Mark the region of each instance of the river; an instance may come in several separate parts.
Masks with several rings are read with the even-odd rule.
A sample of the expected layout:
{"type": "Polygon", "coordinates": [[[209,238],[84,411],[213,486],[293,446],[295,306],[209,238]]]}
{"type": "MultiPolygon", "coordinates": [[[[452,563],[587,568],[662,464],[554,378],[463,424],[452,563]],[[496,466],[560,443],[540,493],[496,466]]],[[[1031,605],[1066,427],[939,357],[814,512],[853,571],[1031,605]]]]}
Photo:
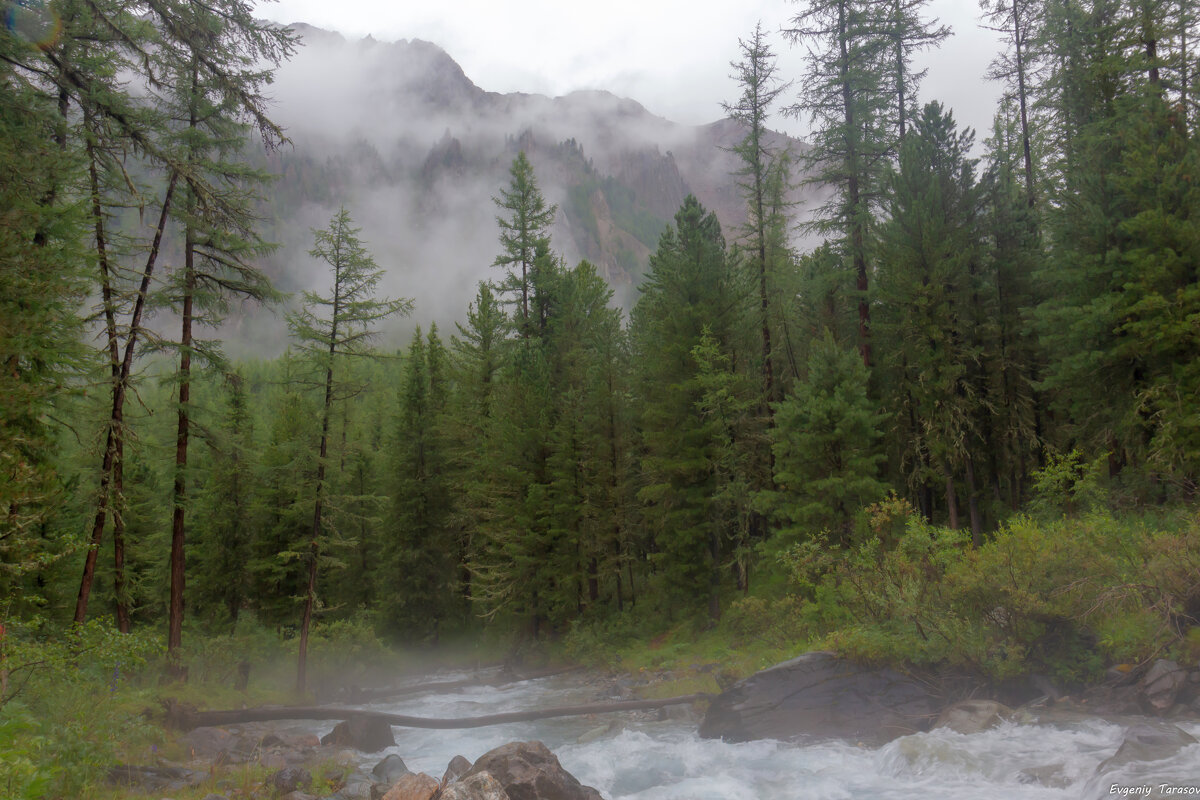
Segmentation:
{"type": "MultiPolygon", "coordinates": [[[[1118,722],[1084,718],[1052,724],[1007,724],[979,734],[961,735],[945,729],[903,737],[877,749],[836,741],[796,744],[768,741],[733,744],[699,738],[696,718],[680,708],[662,720],[653,711],[567,718],[454,731],[395,729],[396,747],[372,756],[367,768],[388,752],[400,755],[411,769],[440,777],[453,756],[462,755],[472,761],[495,746],[514,740],[541,740],[555,752],[565,769],[612,800],[1001,800],[1074,800],[1126,796],[1200,796],[1200,744],[1189,745],[1163,761],[1134,763],[1096,776],[1097,766],[1116,752],[1131,721],[1118,722]],[[1027,770],[1037,772],[1048,785],[1032,782],[1027,770]],[[1192,793],[1171,793],[1171,787],[1195,787],[1192,793]]],[[[430,717],[462,717],[596,701],[597,687],[577,673],[494,687],[474,687],[442,693],[430,692],[367,706],[376,710],[430,717]]],[[[1200,723],[1182,723],[1180,727],[1200,740],[1200,723]]],[[[446,681],[472,677],[464,673],[438,675],[446,681]]]]}

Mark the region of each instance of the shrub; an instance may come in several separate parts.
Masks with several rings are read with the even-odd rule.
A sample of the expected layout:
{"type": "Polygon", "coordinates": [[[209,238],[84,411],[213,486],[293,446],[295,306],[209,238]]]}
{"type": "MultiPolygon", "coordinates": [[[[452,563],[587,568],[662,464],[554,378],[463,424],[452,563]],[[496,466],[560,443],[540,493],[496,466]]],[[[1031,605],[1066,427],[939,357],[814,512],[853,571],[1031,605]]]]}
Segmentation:
{"type": "Polygon", "coordinates": [[[83,797],[118,758],[118,746],[153,741],[157,732],[141,717],[135,693],[129,690],[149,661],[161,651],[159,645],[145,634],[124,635],[99,622],[90,622],[58,637],[44,620],[36,619],[10,625],[1,645],[0,658],[8,672],[7,693],[0,700],[0,797],[18,800],[48,796],[83,797]]]}

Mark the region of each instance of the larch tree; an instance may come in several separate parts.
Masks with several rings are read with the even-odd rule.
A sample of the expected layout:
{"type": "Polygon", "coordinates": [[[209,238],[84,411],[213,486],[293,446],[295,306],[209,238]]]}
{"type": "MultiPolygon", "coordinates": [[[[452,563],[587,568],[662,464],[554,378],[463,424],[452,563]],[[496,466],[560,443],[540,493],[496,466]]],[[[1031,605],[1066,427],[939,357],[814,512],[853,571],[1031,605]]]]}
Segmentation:
{"type": "Polygon", "coordinates": [[[776,58],[759,23],[748,40],[738,40],[743,60],[733,63],[734,77],[742,87],[742,94],[734,104],[722,104],[726,114],[745,128],[745,137],[731,149],[739,159],[738,185],[746,204],[748,218],[742,234],[747,246],[747,265],[757,281],[761,346],[762,397],[766,416],[771,416],[770,404],[780,399],[777,384],[771,325],[771,301],[776,289],[772,273],[779,259],[778,246],[780,237],[772,234],[788,224],[785,206],[772,194],[778,189],[787,189],[786,156],[770,144],[772,136],[766,125],[776,100],[792,86],[778,78],[776,58]]]}
{"type": "Polygon", "coordinates": [[[360,229],[353,228],[349,213],[343,207],[332,219],[327,229],[314,231],[314,246],[309,255],[327,264],[330,271],[329,294],[305,291],[301,309],[288,315],[289,329],[299,348],[311,358],[321,374],[320,386],[323,391],[311,525],[307,556],[308,574],[300,632],[298,656],[297,689],[302,692],[306,689],[307,645],[317,598],[318,572],[322,551],[331,414],[342,388],[338,369],[344,357],[368,355],[377,323],[393,315],[409,313],[413,305],[409,299],[377,299],[375,293],[383,273],[358,236],[360,229]]]}
{"type": "Polygon", "coordinates": [[[556,267],[550,248],[549,229],[555,217],[556,207],[547,204],[537,184],[532,167],[525,153],[521,150],[510,168],[510,183],[493,201],[502,212],[497,218],[503,251],[492,264],[505,270],[504,278],[499,285],[499,291],[509,297],[508,303],[516,306],[515,321],[520,337],[527,339],[534,335],[544,335],[549,318],[553,276],[556,267]]]}
{"type": "Polygon", "coordinates": [[[1031,126],[1030,121],[1034,78],[1040,59],[1039,50],[1032,47],[1039,41],[1044,3],[1039,0],[979,0],[989,30],[1000,32],[1009,49],[994,59],[989,70],[989,77],[1004,82],[1015,96],[1019,113],[1021,146],[1026,200],[1032,206],[1035,202],[1035,172],[1031,126]]]}
{"type": "Polygon", "coordinates": [[[820,208],[811,227],[817,232],[838,234],[840,252],[851,266],[857,294],[859,351],[865,364],[871,365],[869,282],[872,214],[882,187],[882,178],[894,149],[895,116],[890,75],[893,42],[889,34],[889,0],[815,0],[793,17],[784,33],[794,43],[808,47],[808,71],[797,103],[788,109],[794,116],[808,116],[812,125],[810,150],[804,155],[808,184],[833,187],[833,197],[820,208]]]}
{"type": "MultiPolygon", "coordinates": [[[[253,18],[249,4],[238,0],[222,0],[209,8],[192,4],[175,10],[173,33],[181,39],[180,58],[167,64],[174,90],[162,103],[174,118],[186,170],[183,174],[183,200],[176,212],[183,229],[183,265],[174,274],[169,298],[180,314],[179,364],[175,379],[178,399],[170,570],[167,653],[172,671],[184,675],[179,659],[184,611],[187,470],[191,423],[192,358],[196,356],[214,366],[221,366],[220,350],[195,338],[196,326],[217,326],[231,297],[265,301],[275,297],[269,281],[254,262],[273,249],[257,237],[254,187],[267,179],[235,159],[242,151],[248,130],[240,120],[262,115],[267,101],[261,94],[272,75],[259,62],[278,64],[296,45],[290,30],[253,18]]],[[[272,130],[264,144],[273,148],[281,138],[272,130]]]]}

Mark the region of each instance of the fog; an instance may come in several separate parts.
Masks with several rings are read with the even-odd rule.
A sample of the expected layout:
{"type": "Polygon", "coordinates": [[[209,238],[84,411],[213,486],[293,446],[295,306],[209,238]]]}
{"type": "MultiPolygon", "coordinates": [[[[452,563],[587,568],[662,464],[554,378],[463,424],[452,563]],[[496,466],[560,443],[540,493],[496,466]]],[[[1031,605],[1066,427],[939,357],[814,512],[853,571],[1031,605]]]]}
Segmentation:
{"type": "MultiPolygon", "coordinates": [[[[309,256],[313,229],[326,228],[332,216],[344,205],[385,276],[379,287],[381,296],[413,298],[416,307],[407,319],[386,322],[378,342],[385,350],[403,346],[417,324],[426,329],[435,321],[446,338],[453,332],[453,321],[462,320],[481,280],[499,280],[500,270],[491,266],[499,252],[496,197],[508,185],[510,164],[520,150],[526,150],[548,203],[560,206],[551,234],[555,250],[569,266],[587,256],[614,287],[614,304],[630,307],[652,246],[606,220],[603,235],[567,215],[570,188],[591,180],[587,215],[610,213],[596,186],[607,178],[635,193],[641,208],[666,224],[689,191],[718,213],[731,241],[744,213],[731,174],[737,166],[733,155],[721,149],[738,139],[733,125],[685,126],[657,117],[635,102],[603,91],[578,91],[556,98],[533,94],[499,94],[481,90],[442,49],[424,41],[350,41],[336,34],[297,24],[303,45],[292,60],[279,67],[272,87],[273,117],[285,127],[290,142],[263,162],[282,178],[269,188],[264,216],[278,221],[264,235],[281,246],[265,265],[281,290],[293,293],[293,305],[303,290],[328,291],[328,267],[309,256]]],[[[274,356],[288,346],[284,314],[261,310],[237,315],[223,330],[229,352],[237,356],[274,356]]]]}

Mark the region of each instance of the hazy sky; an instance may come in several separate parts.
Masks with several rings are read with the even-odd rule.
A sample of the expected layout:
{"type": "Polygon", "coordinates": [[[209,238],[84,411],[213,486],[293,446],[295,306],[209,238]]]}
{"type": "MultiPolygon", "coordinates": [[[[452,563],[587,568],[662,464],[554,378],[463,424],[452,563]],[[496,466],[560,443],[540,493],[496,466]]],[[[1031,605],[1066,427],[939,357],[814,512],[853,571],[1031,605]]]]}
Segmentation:
{"type": "MultiPolygon", "coordinates": [[[[703,124],[721,117],[720,102],[734,100],[738,89],[729,76],[729,62],[739,58],[738,39],[747,37],[759,20],[771,35],[783,77],[798,80],[803,77],[802,50],[788,46],[777,32],[800,6],[781,0],[610,0],[577,4],[560,0],[466,0],[409,2],[398,0],[283,0],[257,3],[260,16],[280,22],[306,22],[356,39],[368,35],[383,40],[422,38],[441,46],[462,66],[468,77],[485,90],[560,95],[576,89],[604,89],[639,101],[654,113],[680,123],[703,124]]],[[[954,36],[926,60],[930,72],[922,90],[923,99],[937,99],[951,107],[960,123],[973,125],[986,135],[1000,88],[982,77],[988,63],[999,46],[994,34],[979,29],[976,1],[932,0],[930,12],[954,28],[954,36]]],[[[776,119],[771,125],[802,137],[805,122],[776,119]]]]}

